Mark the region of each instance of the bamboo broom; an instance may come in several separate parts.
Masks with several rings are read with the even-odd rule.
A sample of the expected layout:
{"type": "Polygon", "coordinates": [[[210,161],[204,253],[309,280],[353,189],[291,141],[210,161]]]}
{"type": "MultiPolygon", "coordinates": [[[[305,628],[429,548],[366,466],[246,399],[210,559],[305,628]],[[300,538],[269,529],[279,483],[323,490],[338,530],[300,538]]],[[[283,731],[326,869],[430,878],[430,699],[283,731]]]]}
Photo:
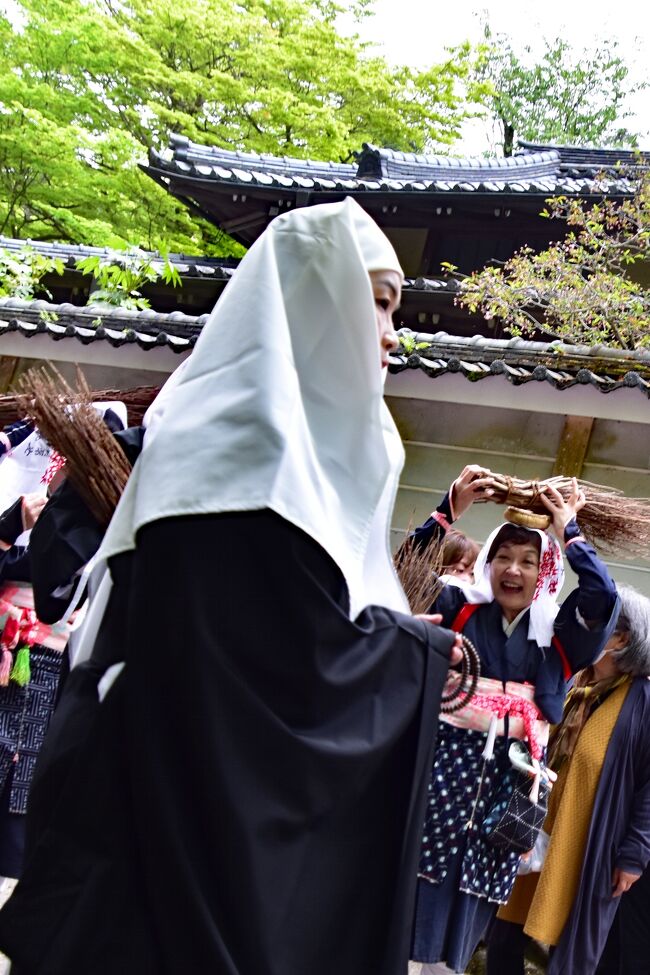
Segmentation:
{"type": "MultiPolygon", "coordinates": [[[[142,386],[120,391],[114,389],[91,391],[91,401],[112,401],[119,400],[126,406],[131,424],[136,425],[140,424],[146,411],[159,392],[159,386],[142,386]]],[[[20,394],[12,393],[0,396],[0,428],[19,420],[23,419],[25,415],[19,406],[20,394]]]]}
{"type": "MultiPolygon", "coordinates": [[[[443,566],[443,556],[444,536],[439,539],[434,538],[425,546],[415,544],[413,537],[407,537],[393,557],[397,574],[406,595],[411,610],[414,615],[427,612],[443,587],[439,576],[443,566]]],[[[408,534],[410,534],[413,526],[409,525],[408,534]]]]}
{"type": "Polygon", "coordinates": [[[50,445],[66,460],[65,470],[71,482],[103,528],[108,525],[128,479],[131,469],[129,462],[100,415],[92,406],[92,394],[82,374],[78,371],[77,388],[73,389],[55,369],[52,376],[42,368],[28,371],[20,380],[17,401],[22,415],[30,418],[50,445]]]}
{"type": "MultiPolygon", "coordinates": [[[[650,498],[628,498],[620,490],[578,479],[578,485],[585,492],[586,503],[576,516],[582,532],[594,546],[626,558],[650,558],[650,498]]],[[[490,501],[510,507],[505,516],[517,523],[526,523],[525,519],[518,521],[517,510],[548,516],[548,510],[543,504],[540,496],[543,488],[548,485],[553,486],[566,500],[572,492],[572,479],[565,476],[557,476],[539,480],[525,480],[492,472],[494,494],[489,498],[479,498],[478,502],[490,501]]]]}

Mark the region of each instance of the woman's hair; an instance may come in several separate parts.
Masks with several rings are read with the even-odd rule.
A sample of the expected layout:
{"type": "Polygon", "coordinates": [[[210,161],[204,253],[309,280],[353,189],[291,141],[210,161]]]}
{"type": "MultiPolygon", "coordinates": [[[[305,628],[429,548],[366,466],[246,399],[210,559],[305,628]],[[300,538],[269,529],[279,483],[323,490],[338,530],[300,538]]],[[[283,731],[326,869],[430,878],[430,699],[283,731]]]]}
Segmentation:
{"type": "Polygon", "coordinates": [[[448,531],[445,537],[442,552],[442,558],[443,572],[446,567],[451,566],[463,560],[473,564],[475,562],[480,550],[480,545],[462,532],[453,529],[448,531]]]}
{"type": "Polygon", "coordinates": [[[498,533],[493,541],[487,556],[486,562],[490,564],[500,547],[505,544],[528,545],[532,545],[536,548],[538,555],[541,553],[541,539],[538,533],[523,527],[512,524],[505,524],[498,533]]]}
{"type": "Polygon", "coordinates": [[[611,653],[620,671],[635,676],[650,676],[650,600],[630,586],[621,584],[617,588],[621,603],[621,607],[615,632],[629,634],[628,645],[611,653]]]}

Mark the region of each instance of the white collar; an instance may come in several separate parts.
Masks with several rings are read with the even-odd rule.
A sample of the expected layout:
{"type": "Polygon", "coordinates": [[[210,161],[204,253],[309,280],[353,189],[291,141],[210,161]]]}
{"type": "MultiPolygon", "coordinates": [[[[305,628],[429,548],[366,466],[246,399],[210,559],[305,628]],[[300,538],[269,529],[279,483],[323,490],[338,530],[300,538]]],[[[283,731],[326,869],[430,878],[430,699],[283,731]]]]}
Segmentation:
{"type": "Polygon", "coordinates": [[[518,613],[516,617],[509,623],[504,614],[502,617],[502,622],[503,630],[506,636],[510,637],[523,617],[528,611],[530,607],[526,607],[518,613]]]}

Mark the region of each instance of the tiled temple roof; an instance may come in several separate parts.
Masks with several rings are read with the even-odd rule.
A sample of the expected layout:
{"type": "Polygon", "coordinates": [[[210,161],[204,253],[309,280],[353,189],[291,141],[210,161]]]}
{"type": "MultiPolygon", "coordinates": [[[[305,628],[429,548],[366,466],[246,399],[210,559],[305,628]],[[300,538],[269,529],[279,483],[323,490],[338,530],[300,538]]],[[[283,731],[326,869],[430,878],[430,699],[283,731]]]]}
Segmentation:
{"type": "MultiPolygon", "coordinates": [[[[203,171],[206,175],[214,167],[219,168],[224,162],[238,170],[245,172],[254,170],[282,175],[291,173],[299,177],[355,177],[357,169],[357,165],[332,162],[309,160],[286,156],[276,156],[271,154],[228,150],[195,143],[180,135],[172,134],[170,138],[170,146],[174,160],[180,164],[204,167],[203,171]]],[[[154,158],[159,157],[154,149],[154,158]]]]}
{"type": "MultiPolygon", "coordinates": [[[[27,245],[40,254],[62,260],[66,268],[75,269],[76,261],[86,257],[97,255],[119,261],[128,256],[125,252],[112,248],[24,239],[11,238],[0,235],[0,249],[17,252],[27,245]]],[[[181,276],[207,279],[225,285],[230,281],[240,262],[238,258],[207,257],[198,255],[169,254],[168,259],[181,276]]],[[[457,293],[458,286],[454,278],[431,278],[419,277],[404,280],[403,290],[408,293],[457,293]]],[[[155,263],[162,262],[159,254],[152,252],[142,252],[155,263]]]]}
{"type": "MultiPolygon", "coordinates": [[[[27,245],[44,256],[62,260],[66,268],[74,269],[78,260],[93,256],[118,260],[129,255],[115,248],[53,242],[37,240],[11,238],[0,235],[0,249],[16,253],[27,245]]],[[[203,278],[226,281],[230,279],[238,263],[238,259],[200,256],[170,253],[168,259],[182,277],[203,278]]],[[[145,252],[146,256],[162,267],[162,258],[158,253],[145,252]]]]}
{"type": "Polygon", "coordinates": [[[246,188],[258,187],[266,189],[358,192],[387,191],[453,193],[564,194],[579,195],[606,191],[610,194],[628,194],[631,189],[630,181],[615,168],[618,161],[633,166],[638,160],[627,150],[572,149],[563,147],[522,145],[522,152],[507,158],[458,157],[407,153],[366,144],[356,155],[356,165],[306,160],[203,146],[177,135],[171,135],[169,150],[162,153],[152,148],[145,171],[161,182],[172,178],[176,181],[227,184],[246,194],[246,188]],[[604,169],[606,173],[604,181],[597,179],[604,169]]]}
{"type": "Polygon", "coordinates": [[[145,351],[165,345],[175,352],[186,352],[194,346],[208,315],[196,317],[177,312],[162,314],[150,310],[134,311],[97,305],[79,307],[71,304],[55,304],[45,301],[23,301],[13,298],[0,298],[0,354],[2,354],[2,336],[14,332],[28,338],[45,334],[55,342],[72,337],[85,345],[97,342],[106,342],[117,348],[136,345],[145,351]]]}
{"type": "MultiPolygon", "coordinates": [[[[619,167],[632,169],[645,168],[648,164],[648,153],[630,149],[589,147],[554,145],[553,150],[558,154],[563,171],[577,173],[581,171],[586,171],[590,173],[605,172],[615,173],[619,167]]],[[[549,146],[520,139],[518,145],[523,153],[533,153],[548,150],[549,146]]]]}
{"type": "Polygon", "coordinates": [[[602,346],[585,346],[529,341],[518,338],[499,340],[477,336],[469,338],[440,333],[416,333],[403,328],[399,333],[404,347],[403,353],[392,355],[389,370],[395,374],[408,369],[418,369],[434,379],[446,374],[460,374],[473,383],[500,374],[515,386],[544,381],[560,391],[578,385],[591,385],[604,394],[623,388],[637,388],[650,398],[650,350],[623,351],[602,346]]]}
{"type": "MultiPolygon", "coordinates": [[[[521,339],[498,340],[477,336],[466,338],[439,332],[434,334],[414,332],[403,328],[399,333],[408,351],[391,356],[390,371],[396,373],[417,368],[433,379],[449,373],[462,375],[469,381],[478,381],[501,374],[516,386],[532,382],[545,382],[560,390],[589,383],[604,394],[622,388],[638,388],[646,397],[650,396],[650,351],[621,351],[600,346],[594,347],[525,341],[521,339]]],[[[136,347],[146,350],[167,347],[178,353],[191,351],[209,316],[189,316],[178,312],[163,314],[150,311],[130,311],[100,306],[79,307],[69,304],[56,305],[43,301],[27,302],[4,297],[0,301],[0,355],[2,355],[2,335],[17,333],[27,338],[45,334],[54,341],[72,338],[83,344],[108,343],[113,347],[125,349],[125,366],[129,348],[136,347]]],[[[74,361],[74,349],[69,358],[74,361]]]]}

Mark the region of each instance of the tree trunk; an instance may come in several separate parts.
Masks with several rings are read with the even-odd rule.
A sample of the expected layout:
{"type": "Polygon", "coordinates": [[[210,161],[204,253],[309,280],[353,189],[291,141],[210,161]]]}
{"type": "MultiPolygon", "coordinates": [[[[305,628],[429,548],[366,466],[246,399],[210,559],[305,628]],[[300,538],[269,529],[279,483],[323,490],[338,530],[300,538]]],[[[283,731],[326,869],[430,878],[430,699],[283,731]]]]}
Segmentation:
{"type": "Polygon", "coordinates": [[[513,125],[503,118],[501,118],[501,121],[503,133],[503,140],[502,145],[504,157],[511,157],[513,154],[515,129],[513,125]]]}

